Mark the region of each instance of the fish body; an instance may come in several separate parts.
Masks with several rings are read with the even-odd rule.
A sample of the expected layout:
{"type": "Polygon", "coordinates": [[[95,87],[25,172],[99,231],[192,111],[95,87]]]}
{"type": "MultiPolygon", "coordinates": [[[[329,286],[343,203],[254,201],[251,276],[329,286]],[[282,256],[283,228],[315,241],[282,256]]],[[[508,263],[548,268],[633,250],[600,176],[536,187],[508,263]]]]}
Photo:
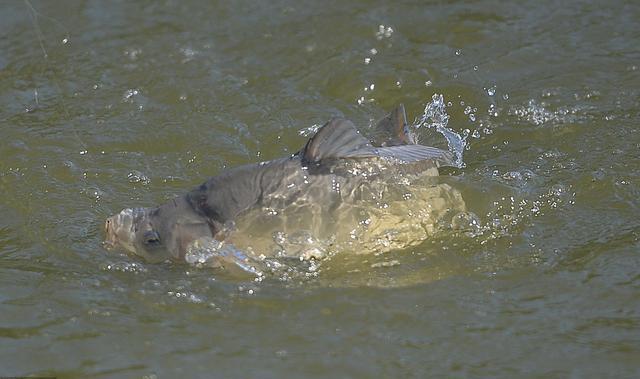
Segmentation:
{"type": "Polygon", "coordinates": [[[337,118],[325,123],[301,150],[291,156],[229,169],[190,191],[158,207],[146,208],[128,208],[107,219],[105,244],[131,252],[153,262],[168,260],[202,262],[231,271],[252,272],[254,261],[276,256],[306,259],[323,257],[329,250],[353,248],[359,252],[404,246],[402,241],[394,244],[393,232],[421,225],[405,245],[410,245],[425,239],[439,214],[452,210],[464,210],[464,203],[458,192],[445,185],[432,183],[429,179],[438,175],[438,167],[455,165],[451,152],[417,144],[407,125],[402,105],[378,123],[373,143],[359,133],[351,122],[337,118]],[[357,239],[363,243],[356,246],[350,243],[357,239]]]}

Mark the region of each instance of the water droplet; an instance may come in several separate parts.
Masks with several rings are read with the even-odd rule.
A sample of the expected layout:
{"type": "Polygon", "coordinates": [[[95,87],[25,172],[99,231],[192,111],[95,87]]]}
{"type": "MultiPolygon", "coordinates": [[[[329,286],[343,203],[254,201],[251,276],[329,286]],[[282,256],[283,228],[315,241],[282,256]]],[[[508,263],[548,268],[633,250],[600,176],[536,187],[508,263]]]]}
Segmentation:
{"type": "Polygon", "coordinates": [[[383,38],[387,38],[391,37],[392,33],[394,32],[393,28],[386,26],[381,24],[380,26],[379,24],[378,30],[376,33],[376,37],[379,41],[383,38]]]}
{"type": "Polygon", "coordinates": [[[128,58],[132,60],[136,60],[139,54],[140,56],[141,52],[141,49],[127,49],[124,51],[124,55],[128,57],[128,58]]]}
{"type": "Polygon", "coordinates": [[[143,173],[139,171],[135,170],[128,173],[127,177],[130,183],[141,183],[144,185],[146,185],[150,183],[150,179],[143,173]]]}
{"type": "Polygon", "coordinates": [[[487,89],[487,94],[490,96],[494,96],[496,91],[496,86],[493,86],[487,89]]]}
{"type": "Polygon", "coordinates": [[[193,59],[197,52],[190,47],[182,47],[184,48],[180,48],[180,51],[185,58],[186,59],[183,59],[182,63],[185,63],[193,59]]]}
{"type": "Polygon", "coordinates": [[[482,228],[480,220],[478,216],[471,212],[459,212],[453,219],[451,225],[452,229],[461,231],[465,232],[471,236],[475,236],[481,234],[482,228]]]}
{"type": "Polygon", "coordinates": [[[487,111],[488,114],[494,117],[496,117],[498,116],[498,112],[494,104],[490,104],[490,105],[487,111]]]}
{"type": "Polygon", "coordinates": [[[462,50],[458,49],[455,51],[455,55],[459,56],[461,55],[461,51],[462,50]]]}
{"type": "Polygon", "coordinates": [[[66,44],[70,41],[69,40],[68,38],[64,38],[62,41],[62,44],[66,44]]]}
{"type": "Polygon", "coordinates": [[[139,90],[135,89],[129,89],[127,90],[126,90],[123,96],[123,100],[129,100],[133,97],[139,94],[139,90]]]}

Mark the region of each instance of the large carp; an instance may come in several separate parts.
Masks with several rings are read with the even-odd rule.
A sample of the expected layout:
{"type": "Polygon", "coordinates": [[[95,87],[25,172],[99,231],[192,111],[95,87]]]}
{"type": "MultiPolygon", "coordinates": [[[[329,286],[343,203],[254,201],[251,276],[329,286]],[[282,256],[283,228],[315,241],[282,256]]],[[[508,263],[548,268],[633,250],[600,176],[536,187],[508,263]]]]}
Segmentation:
{"type": "Polygon", "coordinates": [[[334,118],[319,129],[298,152],[288,157],[233,168],[211,178],[203,184],[163,205],[149,208],[127,208],[106,220],[106,246],[123,249],[153,262],[172,260],[205,263],[231,271],[260,272],[260,262],[273,257],[291,257],[299,259],[320,259],[331,251],[381,252],[418,244],[430,235],[443,215],[464,211],[465,206],[460,193],[448,185],[434,181],[440,166],[456,166],[453,154],[449,151],[417,144],[406,121],[404,107],[400,105],[376,125],[371,141],[360,134],[349,120],[334,118]]]}

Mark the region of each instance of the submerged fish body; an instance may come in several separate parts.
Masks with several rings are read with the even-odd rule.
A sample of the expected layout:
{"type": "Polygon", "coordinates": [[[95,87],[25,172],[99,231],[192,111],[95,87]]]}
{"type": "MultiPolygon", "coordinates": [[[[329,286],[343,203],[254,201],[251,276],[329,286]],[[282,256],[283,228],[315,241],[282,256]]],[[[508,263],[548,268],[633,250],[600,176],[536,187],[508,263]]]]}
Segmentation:
{"type": "Polygon", "coordinates": [[[453,155],[447,151],[417,144],[408,129],[403,107],[400,106],[378,124],[375,145],[359,134],[351,122],[343,119],[333,119],[322,127],[299,152],[290,157],[237,167],[211,178],[200,186],[158,207],[126,209],[106,220],[106,245],[139,255],[152,262],[171,260],[203,263],[233,271],[256,273],[255,263],[270,257],[321,258],[331,251],[349,250],[360,253],[412,246],[427,238],[442,214],[464,210],[464,202],[458,191],[445,184],[433,182],[440,166],[454,166],[453,155]]]}
{"type": "Polygon", "coordinates": [[[331,183],[318,184],[327,192],[314,191],[302,194],[295,200],[284,201],[280,198],[249,210],[238,217],[233,225],[233,233],[229,235],[227,241],[243,251],[248,251],[264,257],[311,258],[321,259],[332,253],[345,252],[356,254],[381,253],[417,245],[436,232],[439,222],[465,211],[465,204],[460,193],[448,184],[440,183],[432,176],[417,176],[407,179],[407,175],[397,176],[390,174],[387,179],[402,177],[407,182],[362,181],[354,186],[356,180],[343,177],[328,179],[331,183]],[[320,197],[322,202],[314,201],[320,197]]]}

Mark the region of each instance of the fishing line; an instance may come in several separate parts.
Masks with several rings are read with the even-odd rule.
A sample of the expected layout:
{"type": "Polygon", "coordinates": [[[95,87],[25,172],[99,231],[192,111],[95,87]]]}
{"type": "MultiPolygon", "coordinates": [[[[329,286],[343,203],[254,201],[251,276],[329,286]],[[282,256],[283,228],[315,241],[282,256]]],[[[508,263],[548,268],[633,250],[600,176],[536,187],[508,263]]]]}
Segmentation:
{"type": "MultiPolygon", "coordinates": [[[[65,37],[61,42],[66,45],[70,39],[68,30],[62,23],[54,18],[44,15],[37,11],[29,0],[23,0],[26,7],[27,7],[32,24],[35,30],[39,45],[43,55],[44,63],[39,76],[44,77],[47,69],[52,73],[52,77],[51,81],[58,92],[63,111],[68,121],[72,119],[66,102],[64,98],[64,93],[56,75],[55,71],[49,63],[49,55],[45,46],[43,34],[38,21],[38,17],[48,19],[59,27],[65,31],[65,37]]],[[[82,150],[86,152],[88,146],[80,137],[75,128],[72,128],[73,135],[82,147],[82,150]]],[[[40,104],[37,83],[34,92],[34,99],[37,108],[40,104]]]]}

